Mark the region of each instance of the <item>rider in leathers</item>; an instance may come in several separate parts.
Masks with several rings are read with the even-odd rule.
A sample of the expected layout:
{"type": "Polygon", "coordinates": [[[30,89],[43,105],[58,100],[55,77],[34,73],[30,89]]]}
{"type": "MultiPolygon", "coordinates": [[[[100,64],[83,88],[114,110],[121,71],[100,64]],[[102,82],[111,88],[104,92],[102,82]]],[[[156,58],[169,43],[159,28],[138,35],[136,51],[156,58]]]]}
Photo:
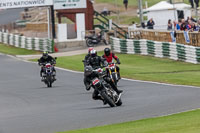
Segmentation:
{"type": "MultiPolygon", "coordinates": [[[[104,66],[106,65],[105,58],[104,60],[101,56],[97,56],[97,54],[96,50],[92,50],[90,53],[91,56],[89,58],[87,64],[88,65],[92,66],[93,69],[96,69],[102,67],[100,66],[104,66]]],[[[112,88],[119,94],[123,91],[119,90],[118,90],[114,83],[113,83],[109,77],[105,77],[104,80],[111,85],[112,88]]],[[[98,94],[100,93],[96,90],[94,90],[93,95],[93,99],[96,100],[103,100],[98,94]]],[[[88,81],[86,81],[90,83],[92,79],[91,78],[89,75],[87,78],[88,81]]]]}
{"type": "MultiPolygon", "coordinates": [[[[108,63],[113,63],[114,61],[115,60],[116,60],[118,64],[122,64],[121,63],[119,59],[115,54],[111,52],[110,48],[105,48],[104,51],[104,55],[101,57],[105,58],[108,63]]],[[[121,79],[120,72],[120,70],[118,66],[116,64],[116,68],[119,79],[121,79]]]]}
{"type": "MultiPolygon", "coordinates": [[[[84,62],[84,68],[88,63],[87,62],[90,56],[90,51],[95,50],[93,49],[95,48],[91,47],[88,49],[88,53],[85,57],[84,62]]],[[[88,84],[90,84],[87,79],[87,76],[84,75],[84,81],[83,79],[84,83],[85,86],[87,91],[91,90],[90,89],[90,85],[88,84]]]]}
{"type": "MultiPolygon", "coordinates": [[[[40,66],[45,64],[46,63],[56,64],[56,61],[52,56],[48,55],[48,52],[44,52],[42,56],[38,61],[38,63],[40,66]]],[[[44,67],[42,66],[41,68],[40,75],[43,79],[42,74],[43,72],[44,74],[44,67]]],[[[53,75],[54,79],[55,80],[56,80],[55,77],[56,71],[54,67],[53,66],[54,77],[53,75]]]]}

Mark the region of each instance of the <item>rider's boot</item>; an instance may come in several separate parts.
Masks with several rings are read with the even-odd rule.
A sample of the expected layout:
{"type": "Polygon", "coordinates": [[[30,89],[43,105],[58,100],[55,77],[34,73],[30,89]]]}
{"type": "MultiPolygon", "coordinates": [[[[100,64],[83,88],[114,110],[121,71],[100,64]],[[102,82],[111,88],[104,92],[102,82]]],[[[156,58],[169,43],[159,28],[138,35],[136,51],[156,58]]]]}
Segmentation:
{"type": "Polygon", "coordinates": [[[86,90],[89,91],[91,87],[90,84],[86,83],[85,86],[86,86],[86,90]]]}
{"type": "Polygon", "coordinates": [[[54,69],[53,74],[53,81],[54,81],[58,80],[56,78],[56,71],[54,69]]]}
{"type": "Polygon", "coordinates": [[[118,93],[116,94],[119,94],[123,92],[123,90],[121,90],[116,87],[117,86],[113,84],[111,85],[113,89],[118,93]]]}
{"type": "Polygon", "coordinates": [[[121,79],[120,72],[117,73],[118,77],[118,81],[119,80],[121,79]]]}

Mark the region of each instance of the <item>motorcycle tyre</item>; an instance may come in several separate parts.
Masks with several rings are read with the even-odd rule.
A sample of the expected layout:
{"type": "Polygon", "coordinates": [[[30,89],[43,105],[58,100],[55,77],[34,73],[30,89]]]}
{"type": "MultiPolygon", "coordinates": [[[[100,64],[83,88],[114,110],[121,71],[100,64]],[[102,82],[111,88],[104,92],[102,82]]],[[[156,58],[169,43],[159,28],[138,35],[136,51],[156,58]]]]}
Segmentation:
{"type": "Polygon", "coordinates": [[[122,100],[120,98],[119,100],[116,104],[117,106],[121,106],[122,104],[122,100]]]}
{"type": "Polygon", "coordinates": [[[111,106],[109,107],[115,107],[116,105],[112,99],[104,92],[102,92],[101,95],[106,102],[111,106]]]}
{"type": "Polygon", "coordinates": [[[47,87],[52,87],[52,77],[48,77],[47,80],[47,87]]]}
{"type": "Polygon", "coordinates": [[[91,39],[87,39],[86,42],[87,46],[90,47],[94,47],[94,44],[93,44],[91,39]]]}
{"type": "Polygon", "coordinates": [[[117,86],[118,81],[115,75],[115,73],[112,74],[113,80],[115,85],[117,86]]]}

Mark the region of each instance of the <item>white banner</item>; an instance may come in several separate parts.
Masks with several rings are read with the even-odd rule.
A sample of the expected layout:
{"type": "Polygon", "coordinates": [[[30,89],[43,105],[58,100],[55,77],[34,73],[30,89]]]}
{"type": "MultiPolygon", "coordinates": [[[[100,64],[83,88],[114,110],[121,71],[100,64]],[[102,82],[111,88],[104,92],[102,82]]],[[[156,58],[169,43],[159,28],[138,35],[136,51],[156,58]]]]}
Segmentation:
{"type": "Polygon", "coordinates": [[[68,9],[83,8],[87,8],[87,5],[86,0],[54,0],[54,8],[55,10],[64,9],[68,9]]]}
{"type": "Polygon", "coordinates": [[[15,8],[32,7],[37,6],[44,6],[53,5],[53,0],[0,0],[0,9],[4,9],[15,8]]]}

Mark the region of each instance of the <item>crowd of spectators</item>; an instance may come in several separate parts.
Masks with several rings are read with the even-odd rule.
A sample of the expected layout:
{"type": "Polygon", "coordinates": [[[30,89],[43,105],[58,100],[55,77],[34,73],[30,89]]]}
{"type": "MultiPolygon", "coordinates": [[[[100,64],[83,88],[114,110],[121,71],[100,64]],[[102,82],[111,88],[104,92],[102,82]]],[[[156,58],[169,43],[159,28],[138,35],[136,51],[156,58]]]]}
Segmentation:
{"type": "MultiPolygon", "coordinates": [[[[200,20],[197,20],[197,21],[191,17],[187,17],[186,21],[185,19],[181,19],[177,21],[174,21],[173,24],[175,30],[188,31],[200,31],[200,20]]],[[[172,23],[170,19],[168,22],[168,28],[166,29],[171,30],[172,30],[172,27],[169,26],[172,26],[172,23]]]]}

